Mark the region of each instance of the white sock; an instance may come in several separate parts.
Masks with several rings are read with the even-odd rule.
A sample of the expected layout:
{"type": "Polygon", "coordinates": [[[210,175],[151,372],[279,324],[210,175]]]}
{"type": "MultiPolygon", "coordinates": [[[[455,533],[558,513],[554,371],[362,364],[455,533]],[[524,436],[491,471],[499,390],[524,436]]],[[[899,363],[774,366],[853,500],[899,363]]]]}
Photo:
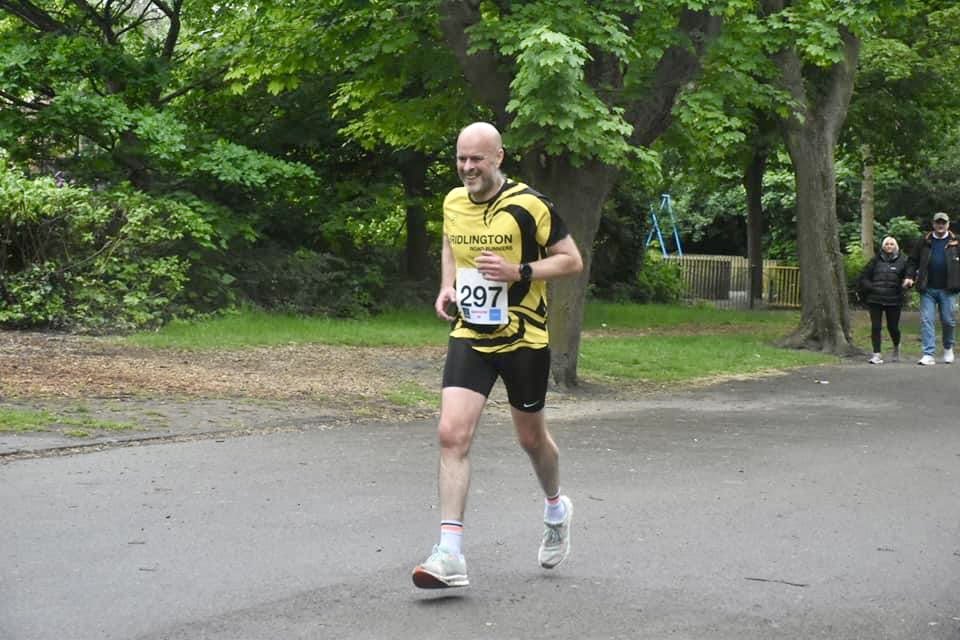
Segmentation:
{"type": "Polygon", "coordinates": [[[439,547],[450,553],[458,555],[462,553],[463,522],[454,520],[443,520],[441,523],[441,533],[439,547]]]}
{"type": "Polygon", "coordinates": [[[562,522],[566,515],[565,503],[560,499],[561,495],[558,491],[557,496],[545,498],[545,505],[544,520],[548,522],[555,523],[562,522]]]}

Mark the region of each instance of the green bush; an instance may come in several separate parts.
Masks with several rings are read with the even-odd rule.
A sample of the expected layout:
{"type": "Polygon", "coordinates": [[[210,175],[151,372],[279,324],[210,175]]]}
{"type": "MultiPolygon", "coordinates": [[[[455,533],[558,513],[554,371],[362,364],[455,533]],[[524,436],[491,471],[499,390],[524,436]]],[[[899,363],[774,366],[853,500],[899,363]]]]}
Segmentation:
{"type": "Polygon", "coordinates": [[[680,265],[663,260],[653,253],[649,253],[634,281],[608,283],[604,288],[596,284],[591,286],[591,293],[596,299],[619,303],[675,303],[682,298],[685,288],[680,265]]]}
{"type": "Polygon", "coordinates": [[[218,249],[212,228],[190,201],[150,196],[126,187],[100,192],[81,187],[57,186],[51,178],[30,179],[7,166],[0,156],[0,278],[3,284],[0,326],[15,328],[38,327],[83,330],[126,330],[160,323],[179,313],[190,313],[183,297],[190,277],[193,254],[218,249]]]}
{"type": "Polygon", "coordinates": [[[681,266],[677,263],[652,258],[648,255],[637,276],[633,300],[642,303],[673,303],[680,300],[684,292],[684,284],[681,266]]]}
{"type": "Polygon", "coordinates": [[[901,251],[909,253],[916,241],[920,238],[922,233],[920,227],[915,221],[903,216],[892,217],[880,230],[881,234],[878,238],[878,245],[884,236],[891,236],[896,239],[900,247],[901,251]]]}
{"type": "Polygon", "coordinates": [[[852,244],[847,247],[847,252],[844,256],[844,264],[847,290],[849,299],[851,304],[862,305],[861,296],[858,285],[859,278],[863,270],[873,255],[866,255],[859,244],[852,244]]]}

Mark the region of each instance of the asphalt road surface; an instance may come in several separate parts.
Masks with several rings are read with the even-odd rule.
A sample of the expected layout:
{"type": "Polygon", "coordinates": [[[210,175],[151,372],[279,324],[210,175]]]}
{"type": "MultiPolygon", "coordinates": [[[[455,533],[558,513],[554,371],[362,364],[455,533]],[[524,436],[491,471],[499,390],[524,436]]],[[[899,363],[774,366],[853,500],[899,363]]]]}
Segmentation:
{"type": "Polygon", "coordinates": [[[828,639],[960,639],[960,365],[922,368],[909,363],[872,367],[858,363],[797,371],[781,377],[723,383],[703,390],[660,394],[624,404],[614,413],[584,407],[580,415],[551,422],[562,452],[563,486],[576,505],[571,557],[553,572],[537,567],[543,497],[507,422],[484,420],[472,452],[474,474],[466,521],[465,548],[471,587],[424,592],[411,585],[410,572],[438,539],[434,423],[364,425],[114,448],[76,455],[7,460],[0,465],[0,637],[4,640],[161,640],[471,638],[828,639]]]}

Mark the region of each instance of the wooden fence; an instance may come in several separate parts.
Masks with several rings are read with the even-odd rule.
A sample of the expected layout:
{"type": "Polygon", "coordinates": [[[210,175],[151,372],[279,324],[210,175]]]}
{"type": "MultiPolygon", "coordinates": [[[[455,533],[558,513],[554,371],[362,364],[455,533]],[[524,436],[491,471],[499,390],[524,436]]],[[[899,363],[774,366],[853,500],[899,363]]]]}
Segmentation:
{"type": "MultiPolygon", "coordinates": [[[[685,298],[690,301],[707,301],[718,307],[744,309],[750,308],[749,291],[749,267],[746,258],[738,256],[706,255],[689,255],[669,256],[665,259],[680,265],[685,287],[685,298]]],[[[763,260],[763,296],[753,304],[762,308],[800,308],[800,280],[798,267],[780,265],[777,261],[763,260]]]]}

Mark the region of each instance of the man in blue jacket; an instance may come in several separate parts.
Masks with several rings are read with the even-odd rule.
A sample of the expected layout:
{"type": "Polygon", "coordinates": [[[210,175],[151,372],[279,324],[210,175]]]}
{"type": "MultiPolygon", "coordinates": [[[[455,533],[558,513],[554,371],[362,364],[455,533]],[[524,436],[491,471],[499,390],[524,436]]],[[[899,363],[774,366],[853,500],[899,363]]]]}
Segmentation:
{"type": "Polygon", "coordinates": [[[949,215],[943,212],[936,212],[932,221],[933,230],[925,235],[914,247],[904,283],[905,287],[915,286],[920,293],[921,339],[923,354],[917,364],[933,366],[936,345],[935,334],[935,321],[938,310],[942,326],[943,362],[948,365],[954,361],[955,313],[957,294],[960,290],[960,241],[949,229],[949,215]]]}

